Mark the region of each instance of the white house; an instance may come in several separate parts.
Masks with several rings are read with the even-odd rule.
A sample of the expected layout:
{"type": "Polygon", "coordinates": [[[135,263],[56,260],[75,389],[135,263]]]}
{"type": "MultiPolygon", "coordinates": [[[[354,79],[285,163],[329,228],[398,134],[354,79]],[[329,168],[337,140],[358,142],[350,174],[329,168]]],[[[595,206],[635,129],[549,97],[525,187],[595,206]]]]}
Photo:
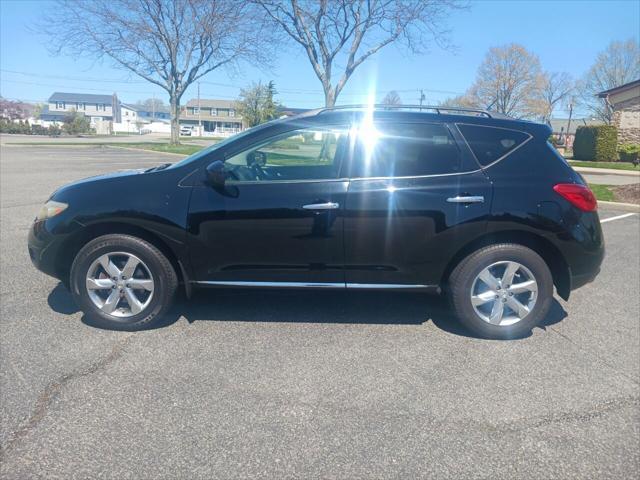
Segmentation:
{"type": "Polygon", "coordinates": [[[144,122],[139,118],[137,110],[135,107],[123,103],[119,103],[116,112],[116,121],[113,121],[112,125],[112,129],[114,133],[120,132],[125,133],[139,133],[141,127],[144,122]]]}

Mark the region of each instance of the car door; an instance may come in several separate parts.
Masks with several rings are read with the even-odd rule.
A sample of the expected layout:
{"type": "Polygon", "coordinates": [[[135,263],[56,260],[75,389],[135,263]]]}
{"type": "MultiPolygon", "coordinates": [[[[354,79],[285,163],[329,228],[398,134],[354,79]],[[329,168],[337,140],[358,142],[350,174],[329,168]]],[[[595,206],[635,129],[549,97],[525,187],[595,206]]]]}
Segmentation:
{"type": "Polygon", "coordinates": [[[223,285],[288,286],[344,286],[344,271],[343,216],[348,180],[341,172],[346,140],[346,130],[338,126],[329,128],[303,128],[282,132],[236,151],[229,150],[224,157],[224,171],[227,179],[223,189],[204,186],[193,189],[189,215],[189,243],[193,270],[198,282],[223,285]]]}
{"type": "Polygon", "coordinates": [[[490,205],[492,189],[490,183],[464,144],[457,129],[442,123],[377,123],[374,128],[357,134],[356,146],[350,161],[350,180],[345,213],[345,255],[347,288],[433,288],[440,284],[442,274],[448,262],[462,245],[485,232],[490,205]]]}

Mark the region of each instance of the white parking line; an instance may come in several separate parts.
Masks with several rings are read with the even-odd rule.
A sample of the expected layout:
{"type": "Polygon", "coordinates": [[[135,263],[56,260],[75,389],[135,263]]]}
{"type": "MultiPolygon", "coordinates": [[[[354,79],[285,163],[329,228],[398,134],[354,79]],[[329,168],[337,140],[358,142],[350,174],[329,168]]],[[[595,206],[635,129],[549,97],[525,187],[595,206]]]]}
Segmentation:
{"type": "Polygon", "coordinates": [[[605,219],[600,221],[601,224],[607,222],[621,219],[636,215],[636,213],[626,213],[628,214],[624,214],[608,218],[605,219]]]}

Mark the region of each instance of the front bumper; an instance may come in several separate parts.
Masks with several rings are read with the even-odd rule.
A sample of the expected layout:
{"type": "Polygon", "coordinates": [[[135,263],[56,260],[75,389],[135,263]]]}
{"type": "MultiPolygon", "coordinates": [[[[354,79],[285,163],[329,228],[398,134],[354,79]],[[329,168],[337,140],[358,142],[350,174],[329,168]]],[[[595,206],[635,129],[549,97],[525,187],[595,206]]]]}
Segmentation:
{"type": "Polygon", "coordinates": [[[62,239],[59,235],[54,235],[48,230],[46,221],[35,221],[30,228],[28,236],[28,250],[31,261],[36,268],[46,274],[56,278],[60,279],[61,275],[58,262],[61,251],[62,239]]]}

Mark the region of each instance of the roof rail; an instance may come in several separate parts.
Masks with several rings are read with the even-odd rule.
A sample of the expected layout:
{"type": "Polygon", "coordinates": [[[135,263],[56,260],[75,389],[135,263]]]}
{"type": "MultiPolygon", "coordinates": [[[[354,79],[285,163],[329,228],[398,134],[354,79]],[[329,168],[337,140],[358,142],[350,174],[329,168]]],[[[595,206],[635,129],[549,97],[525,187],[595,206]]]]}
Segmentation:
{"type": "Polygon", "coordinates": [[[443,112],[469,113],[473,113],[485,116],[489,118],[495,118],[489,111],[481,109],[442,106],[424,105],[394,105],[376,104],[372,105],[362,104],[355,104],[353,105],[343,105],[331,107],[319,108],[308,113],[318,114],[338,110],[346,110],[353,109],[364,110],[372,108],[376,110],[399,110],[403,109],[420,110],[427,110],[434,111],[438,114],[443,114],[443,112]]]}

